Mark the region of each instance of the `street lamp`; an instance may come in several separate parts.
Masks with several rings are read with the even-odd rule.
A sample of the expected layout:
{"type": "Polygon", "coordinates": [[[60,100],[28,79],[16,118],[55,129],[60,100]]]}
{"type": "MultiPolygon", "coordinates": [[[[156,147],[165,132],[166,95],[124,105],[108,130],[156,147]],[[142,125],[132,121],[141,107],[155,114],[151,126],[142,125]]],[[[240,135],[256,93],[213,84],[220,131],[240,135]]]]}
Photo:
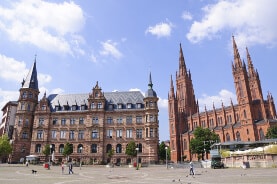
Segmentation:
{"type": "Polygon", "coordinates": [[[82,161],[82,151],[83,147],[78,148],[80,149],[81,156],[80,157],[80,169],[81,171],[82,161]]]}
{"type": "Polygon", "coordinates": [[[138,170],[139,166],[138,168],[138,154],[139,148],[137,146],[136,150],[137,156],[137,166],[136,170],[138,170]]]}
{"type": "Polygon", "coordinates": [[[52,145],[50,144],[49,148],[50,146],[50,150],[49,159],[48,170],[50,170],[50,166],[51,160],[50,159],[51,157],[50,156],[52,153],[52,145]]]}
{"type": "Polygon", "coordinates": [[[168,147],[165,147],[166,155],[166,168],[168,169],[167,156],[167,151],[168,147]]]}

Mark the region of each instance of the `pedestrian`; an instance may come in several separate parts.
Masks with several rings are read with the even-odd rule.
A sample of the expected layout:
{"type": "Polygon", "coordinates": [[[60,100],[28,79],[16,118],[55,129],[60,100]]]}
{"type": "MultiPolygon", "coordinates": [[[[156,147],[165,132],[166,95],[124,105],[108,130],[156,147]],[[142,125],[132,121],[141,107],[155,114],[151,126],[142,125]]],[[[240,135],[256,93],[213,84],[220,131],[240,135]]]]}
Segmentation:
{"type": "Polygon", "coordinates": [[[64,163],[62,161],[61,164],[62,174],[64,174],[64,163]]]}
{"type": "Polygon", "coordinates": [[[73,164],[71,162],[69,165],[69,174],[74,174],[73,171],[73,164]]]}
{"type": "Polygon", "coordinates": [[[30,166],[29,165],[28,159],[26,162],[26,167],[30,166]]]}
{"type": "Polygon", "coordinates": [[[190,167],[190,175],[194,175],[194,167],[192,161],[189,163],[190,167]]]}

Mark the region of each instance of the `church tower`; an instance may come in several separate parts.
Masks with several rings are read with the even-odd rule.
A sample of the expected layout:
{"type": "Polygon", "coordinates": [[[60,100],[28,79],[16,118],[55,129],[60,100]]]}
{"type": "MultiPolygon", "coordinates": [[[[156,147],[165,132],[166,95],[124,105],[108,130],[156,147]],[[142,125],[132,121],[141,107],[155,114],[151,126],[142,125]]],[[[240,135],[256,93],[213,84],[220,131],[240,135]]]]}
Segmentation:
{"type": "Polygon", "coordinates": [[[25,79],[23,79],[22,85],[19,91],[19,96],[17,110],[15,120],[15,124],[13,138],[13,144],[12,161],[18,161],[26,156],[30,154],[31,141],[32,137],[32,131],[34,118],[34,114],[38,101],[39,90],[38,85],[37,75],[36,62],[36,58],[33,65],[25,79]]]}
{"type": "Polygon", "coordinates": [[[176,84],[177,88],[176,90],[176,94],[174,94],[174,87],[172,77],[171,78],[170,91],[168,96],[169,116],[170,137],[171,153],[171,160],[181,160],[181,146],[180,139],[181,135],[189,129],[187,121],[188,116],[197,112],[197,104],[195,98],[191,75],[190,71],[187,70],[183,53],[181,44],[180,43],[179,58],[179,70],[176,74],[176,84]]]}

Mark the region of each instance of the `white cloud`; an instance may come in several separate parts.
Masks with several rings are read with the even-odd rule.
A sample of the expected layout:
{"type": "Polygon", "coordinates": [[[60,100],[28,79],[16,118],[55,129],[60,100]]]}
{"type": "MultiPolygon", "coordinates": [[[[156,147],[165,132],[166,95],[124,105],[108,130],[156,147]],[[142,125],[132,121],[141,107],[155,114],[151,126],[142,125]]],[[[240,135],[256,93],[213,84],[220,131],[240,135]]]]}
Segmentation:
{"type": "Polygon", "coordinates": [[[247,0],[236,0],[230,1],[222,0],[215,4],[211,4],[206,6],[202,9],[204,13],[202,20],[198,21],[194,21],[191,27],[189,33],[185,36],[193,43],[197,43],[205,39],[212,39],[218,36],[223,31],[227,29],[231,31],[239,40],[243,40],[248,46],[255,44],[263,44],[272,46],[276,44],[277,32],[276,22],[274,18],[277,16],[277,4],[275,0],[251,0],[251,2],[247,0]]]}
{"type": "Polygon", "coordinates": [[[182,18],[185,20],[192,20],[192,16],[190,12],[185,11],[184,13],[183,11],[182,18]]]}
{"type": "Polygon", "coordinates": [[[163,99],[160,97],[159,96],[158,107],[161,108],[166,108],[167,110],[168,106],[168,99],[163,99]]]}
{"type": "Polygon", "coordinates": [[[149,26],[145,32],[146,34],[149,33],[153,35],[159,37],[157,38],[163,37],[167,37],[171,36],[171,32],[173,27],[173,24],[169,22],[167,23],[162,22],[162,23],[157,24],[154,26],[149,26]]]}
{"type": "MultiPolygon", "coordinates": [[[[13,58],[10,58],[4,55],[1,55],[0,53],[0,78],[1,78],[7,81],[13,81],[18,83],[22,82],[23,78],[27,78],[26,77],[31,67],[30,68],[26,68],[26,64],[22,61],[18,61],[13,58]]],[[[44,85],[42,84],[49,83],[52,79],[52,77],[50,75],[46,74],[38,73],[38,77],[39,85],[44,85]]]]}
{"type": "MultiPolygon", "coordinates": [[[[17,91],[3,91],[0,87],[0,109],[2,109],[7,102],[10,101],[15,101],[17,100],[19,96],[19,92],[17,91]]],[[[2,112],[1,111],[0,117],[2,116],[2,112]]]]}
{"type": "Polygon", "coordinates": [[[213,103],[216,109],[217,108],[221,107],[222,103],[223,103],[224,106],[228,106],[231,105],[231,99],[234,105],[235,103],[236,105],[237,101],[236,95],[229,91],[225,89],[222,89],[219,93],[218,95],[214,96],[208,96],[207,94],[203,94],[201,98],[198,99],[200,113],[202,111],[204,111],[206,105],[207,110],[211,110],[213,107],[213,103]]]}
{"type": "Polygon", "coordinates": [[[40,0],[22,0],[18,2],[11,2],[9,8],[0,6],[0,30],[6,33],[11,40],[22,43],[28,43],[47,51],[61,53],[71,54],[76,51],[80,52],[80,48],[74,44],[73,44],[76,37],[76,33],[83,27],[85,21],[82,10],[80,7],[73,2],[53,3],[40,0]]]}
{"type": "Polygon", "coordinates": [[[64,92],[64,90],[60,88],[56,88],[51,90],[51,94],[63,94],[64,92]]]}
{"type": "Polygon", "coordinates": [[[111,56],[115,58],[115,59],[119,59],[123,57],[123,55],[117,48],[117,43],[115,42],[110,41],[112,40],[108,40],[105,42],[101,42],[102,48],[101,52],[100,50],[100,55],[107,56],[111,56]]]}

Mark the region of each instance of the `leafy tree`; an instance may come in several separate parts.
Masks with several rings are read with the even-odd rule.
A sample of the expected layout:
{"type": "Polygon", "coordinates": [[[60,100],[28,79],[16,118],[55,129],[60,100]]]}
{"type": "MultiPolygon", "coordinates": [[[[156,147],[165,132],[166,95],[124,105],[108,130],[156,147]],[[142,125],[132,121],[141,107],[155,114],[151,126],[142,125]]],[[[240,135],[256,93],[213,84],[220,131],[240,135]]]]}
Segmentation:
{"type": "Polygon", "coordinates": [[[272,127],[269,127],[266,134],[266,138],[268,139],[272,139],[277,138],[277,125],[276,125],[272,127]]]}
{"type": "Polygon", "coordinates": [[[67,157],[73,153],[73,145],[67,142],[64,147],[63,154],[64,157],[69,158],[67,157]]]}
{"type": "Polygon", "coordinates": [[[214,143],[219,142],[219,136],[207,128],[197,127],[194,131],[194,138],[191,139],[190,145],[190,149],[192,154],[197,154],[198,156],[198,158],[202,158],[203,161],[205,152],[208,153],[209,153],[211,148],[209,147],[214,143]]]}
{"type": "Polygon", "coordinates": [[[167,155],[167,159],[170,160],[170,148],[165,145],[166,144],[162,141],[159,146],[159,152],[158,150],[159,159],[164,161],[165,159],[166,161],[166,157],[167,155]],[[167,147],[167,149],[165,148],[167,147]]]}
{"type": "Polygon", "coordinates": [[[134,141],[130,141],[127,146],[126,149],[125,154],[127,154],[127,155],[132,157],[133,159],[136,155],[137,157],[136,145],[134,141]]]}
{"type": "Polygon", "coordinates": [[[11,152],[12,154],[12,147],[10,143],[7,135],[2,135],[4,136],[0,137],[0,157],[5,157],[9,155],[11,152]]]}
{"type": "Polygon", "coordinates": [[[114,149],[110,149],[112,150],[109,150],[107,154],[109,158],[113,158],[112,157],[114,154],[114,149]]]}

